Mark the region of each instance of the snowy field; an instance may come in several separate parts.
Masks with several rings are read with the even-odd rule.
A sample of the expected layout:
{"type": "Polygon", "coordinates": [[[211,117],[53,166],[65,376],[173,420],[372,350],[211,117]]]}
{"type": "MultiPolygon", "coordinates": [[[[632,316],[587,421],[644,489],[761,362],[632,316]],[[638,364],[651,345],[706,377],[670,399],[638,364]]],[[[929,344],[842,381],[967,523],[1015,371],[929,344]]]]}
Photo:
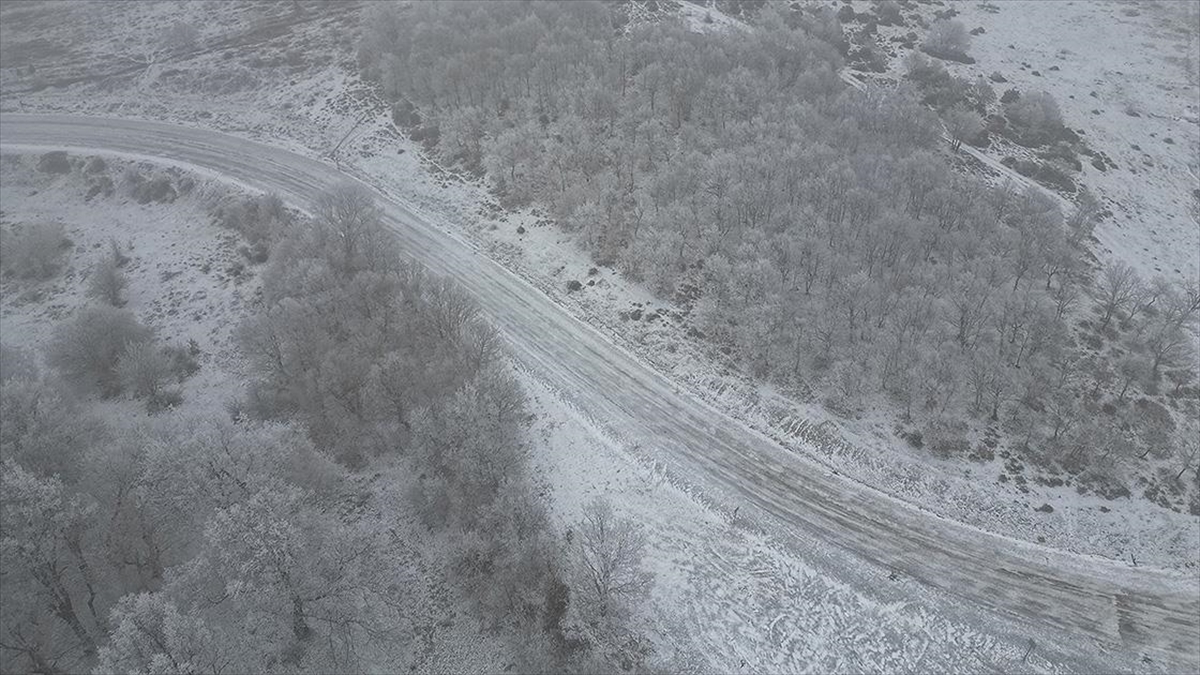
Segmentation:
{"type": "MultiPolygon", "coordinates": [[[[1023,92],[1047,91],[1056,98],[1067,126],[1078,131],[1090,147],[1111,157],[1118,166],[1101,172],[1085,161],[1079,178],[1113,214],[1097,226],[1100,258],[1126,261],[1148,278],[1160,274],[1179,281],[1200,274],[1200,109],[1200,4],[1177,0],[1125,1],[1075,1],[1005,0],[1001,2],[951,2],[919,5],[912,11],[905,10],[906,26],[879,26],[879,42],[889,53],[889,71],[881,76],[855,72],[860,80],[897,80],[904,74],[904,60],[910,50],[894,41],[911,31],[922,31],[910,18],[920,16],[927,22],[935,20],[934,12],[955,10],[954,19],[973,32],[969,52],[976,64],[940,61],[951,74],[971,80],[999,73],[1006,82],[992,82],[998,96],[1011,87],[1023,92]]],[[[858,12],[870,12],[872,5],[864,0],[854,0],[850,5],[858,12]]]]}
{"type": "Polygon", "coordinates": [[[1168,1],[1152,2],[997,2],[998,11],[983,9],[981,2],[954,5],[961,13],[957,18],[970,28],[983,27],[987,32],[973,38],[971,54],[978,62],[973,65],[950,64],[953,73],[971,77],[999,72],[1021,91],[1047,90],[1055,96],[1070,127],[1084,130],[1088,145],[1114,158],[1118,168],[1100,172],[1085,162],[1081,178],[1114,214],[1096,228],[1103,255],[1128,262],[1148,277],[1159,274],[1180,280],[1200,273],[1200,108],[1197,90],[1200,62],[1200,10],[1196,3],[1168,1]],[[1053,24],[1054,31],[1040,29],[1053,24]]]}
{"type": "MultiPolygon", "coordinates": [[[[224,414],[224,403],[240,394],[246,367],[232,346],[236,320],[245,314],[259,287],[255,269],[237,250],[243,243],[237,234],[214,225],[202,204],[228,188],[222,185],[202,182],[172,203],[140,204],[124,195],[86,197],[87,188],[78,174],[52,175],[35,171],[37,156],[3,155],[0,159],[0,219],[6,224],[62,223],[71,242],[63,272],[45,282],[5,278],[0,286],[0,309],[5,345],[26,349],[37,358],[59,323],[89,301],[85,294],[90,271],[109,254],[114,240],[130,262],[122,269],[129,281],[124,308],[133,312],[167,344],[183,346],[194,340],[200,351],[200,371],[183,385],[188,411],[204,414],[224,414]]],[[[114,400],[99,404],[113,409],[112,419],[133,425],[147,420],[143,405],[133,400],[114,400]]],[[[108,158],[106,172],[118,185],[125,170],[139,170],[149,177],[162,169],[148,164],[122,162],[108,158]]]]}

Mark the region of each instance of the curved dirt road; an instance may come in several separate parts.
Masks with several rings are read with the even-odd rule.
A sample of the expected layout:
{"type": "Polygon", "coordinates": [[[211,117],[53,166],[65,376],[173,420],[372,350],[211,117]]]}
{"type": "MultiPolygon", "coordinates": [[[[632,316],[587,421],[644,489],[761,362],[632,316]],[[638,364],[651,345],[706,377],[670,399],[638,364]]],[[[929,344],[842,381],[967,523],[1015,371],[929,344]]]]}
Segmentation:
{"type": "MultiPolygon", "coordinates": [[[[1195,580],[1158,570],[1133,568],[1112,561],[1068,555],[989,534],[918,511],[869,488],[832,476],[702,403],[676,393],[670,382],[569,314],[536,289],[453,238],[425,224],[406,207],[380,195],[385,218],[406,250],[435,272],[451,276],[473,293],[507,338],[515,357],[591,415],[639,440],[676,474],[723,502],[741,504],[741,514],[800,552],[828,543],[836,547],[818,561],[830,575],[855,584],[878,583],[880,567],[924,585],[928,599],[940,611],[972,623],[983,622],[1016,642],[1031,634],[1038,636],[1039,647],[1087,672],[1127,669],[1144,657],[1171,671],[1200,671],[1200,591],[1195,580]]],[[[272,191],[303,208],[320,189],[349,177],[321,161],[219,132],[150,122],[67,116],[0,114],[0,146],[9,151],[36,151],[59,148],[134,155],[215,173],[257,189],[272,191]]]]}

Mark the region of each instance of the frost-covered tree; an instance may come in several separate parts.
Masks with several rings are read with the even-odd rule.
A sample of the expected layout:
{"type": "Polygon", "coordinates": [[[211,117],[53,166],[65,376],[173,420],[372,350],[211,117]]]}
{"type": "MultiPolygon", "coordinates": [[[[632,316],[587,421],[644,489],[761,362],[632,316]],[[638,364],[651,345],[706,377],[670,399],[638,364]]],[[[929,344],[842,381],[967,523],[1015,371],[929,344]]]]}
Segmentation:
{"type": "Polygon", "coordinates": [[[1046,92],[1028,92],[1004,104],[1004,114],[1016,132],[1022,144],[1030,146],[1037,146],[1054,140],[1065,127],[1060,109],[1054,98],[1046,92]]]}
{"type": "Polygon", "coordinates": [[[94,654],[98,640],[103,635],[106,585],[100,577],[88,536],[91,530],[93,509],[86,499],[71,493],[58,478],[40,478],[8,460],[0,467],[4,488],[0,493],[0,517],[4,523],[0,536],[0,563],[4,571],[0,581],[4,602],[0,604],[0,650],[7,670],[41,669],[56,663],[62,670],[76,669],[94,654]]]}
{"type": "Polygon", "coordinates": [[[1118,261],[1105,267],[1100,278],[1099,289],[1099,298],[1102,315],[1100,319],[1100,331],[1106,329],[1111,321],[1120,311],[1124,310],[1136,296],[1141,285],[1141,280],[1136,270],[1124,263],[1118,261]]]}
{"type": "Polygon", "coordinates": [[[106,644],[99,649],[95,673],[161,673],[165,675],[182,675],[199,672],[220,673],[230,671],[229,645],[220,643],[202,619],[183,612],[162,592],[130,594],[124,597],[113,607],[109,619],[112,631],[106,644]]]}
{"type": "Polygon", "coordinates": [[[52,380],[18,378],[4,382],[0,388],[0,459],[13,461],[41,477],[57,476],[66,482],[74,483],[81,478],[80,458],[87,446],[103,439],[104,434],[98,422],[82,410],[75,399],[58,383],[52,380]]]}
{"type": "Polygon", "coordinates": [[[653,575],[643,568],[646,543],[645,535],[636,523],[616,516],[611,505],[603,499],[596,499],[587,505],[583,520],[577,524],[574,557],[579,581],[576,589],[576,597],[580,598],[587,621],[602,622],[631,609],[631,605],[648,593],[653,582],[653,575]]]}

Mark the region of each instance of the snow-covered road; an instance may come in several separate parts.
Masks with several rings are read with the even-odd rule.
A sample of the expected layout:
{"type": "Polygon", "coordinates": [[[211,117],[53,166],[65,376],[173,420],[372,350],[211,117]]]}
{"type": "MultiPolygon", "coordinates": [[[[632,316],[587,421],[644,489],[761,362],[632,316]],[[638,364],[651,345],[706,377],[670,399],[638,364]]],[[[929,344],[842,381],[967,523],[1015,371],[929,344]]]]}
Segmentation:
{"type": "MultiPolygon", "coordinates": [[[[1105,671],[1132,668],[1139,663],[1193,672],[1200,670],[1200,588],[1196,579],[1161,570],[1136,568],[1106,559],[1078,557],[990,534],[936,517],[892,499],[874,489],[829,474],[710,407],[677,392],[669,381],[555,304],[546,295],[460,241],[432,227],[399,202],[379,194],[386,219],[405,249],[435,272],[452,277],[473,293],[509,342],[513,355],[590,415],[632,439],[720,507],[740,506],[740,516],[805,556],[831,576],[858,587],[892,583],[884,580],[888,571],[898,572],[897,590],[880,590],[882,596],[917,592],[940,611],[971,623],[982,623],[1018,642],[1034,636],[1040,648],[1084,670],[1105,671]]],[[[0,114],[0,147],[6,151],[39,151],[58,148],[138,156],[222,176],[256,189],[274,192],[303,209],[322,188],[350,178],[327,163],[292,152],[215,131],[142,121],[63,116],[0,114]]]]}

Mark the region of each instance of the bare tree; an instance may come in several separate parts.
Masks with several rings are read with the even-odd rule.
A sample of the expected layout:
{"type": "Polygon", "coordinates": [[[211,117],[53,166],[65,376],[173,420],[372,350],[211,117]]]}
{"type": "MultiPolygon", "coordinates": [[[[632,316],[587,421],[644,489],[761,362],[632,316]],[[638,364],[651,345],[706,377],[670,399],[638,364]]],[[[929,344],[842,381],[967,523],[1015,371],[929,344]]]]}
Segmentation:
{"type": "Polygon", "coordinates": [[[181,611],[163,592],[130,594],[122,598],[112,609],[113,633],[108,643],[99,649],[97,672],[151,672],[165,667],[170,672],[186,672],[191,670],[211,672],[222,672],[230,668],[229,657],[213,635],[202,619],[181,611]]]}
{"type": "Polygon", "coordinates": [[[1159,316],[1150,326],[1144,343],[1151,359],[1150,370],[1150,376],[1152,380],[1157,381],[1160,368],[1164,366],[1170,367],[1185,358],[1188,353],[1190,344],[1190,338],[1180,325],[1170,320],[1170,317],[1159,316]]]}
{"type": "Polygon", "coordinates": [[[1119,360],[1117,365],[1118,377],[1121,387],[1117,397],[1120,402],[1124,401],[1130,387],[1147,373],[1149,365],[1144,357],[1132,354],[1127,354],[1119,360]]]}
{"type": "MultiPolygon", "coordinates": [[[[1160,301],[1171,293],[1171,285],[1161,276],[1156,276],[1147,283],[1141,285],[1137,288],[1130,301],[1126,320],[1131,323],[1142,313],[1155,310],[1160,301]]],[[[1140,333],[1145,326],[1140,326],[1137,333],[1140,333]]]]}
{"type": "Polygon", "coordinates": [[[1176,481],[1180,480],[1188,470],[1197,471],[1200,458],[1200,429],[1194,423],[1184,429],[1175,445],[1176,455],[1180,463],[1180,468],[1175,477],[1176,481]]]}
{"type": "Polygon", "coordinates": [[[579,570],[583,577],[583,587],[578,591],[590,600],[596,612],[598,621],[608,621],[615,610],[622,608],[623,604],[647,594],[653,582],[653,576],[641,568],[646,545],[645,536],[640,527],[631,521],[616,518],[610,503],[599,497],[586,507],[584,518],[578,529],[577,550],[579,570]]]}
{"type": "Polygon", "coordinates": [[[1117,262],[1104,269],[1099,286],[1101,307],[1103,311],[1101,320],[1100,331],[1106,329],[1117,312],[1125,308],[1136,295],[1141,284],[1138,274],[1133,268],[1122,262],[1117,262]]]}

